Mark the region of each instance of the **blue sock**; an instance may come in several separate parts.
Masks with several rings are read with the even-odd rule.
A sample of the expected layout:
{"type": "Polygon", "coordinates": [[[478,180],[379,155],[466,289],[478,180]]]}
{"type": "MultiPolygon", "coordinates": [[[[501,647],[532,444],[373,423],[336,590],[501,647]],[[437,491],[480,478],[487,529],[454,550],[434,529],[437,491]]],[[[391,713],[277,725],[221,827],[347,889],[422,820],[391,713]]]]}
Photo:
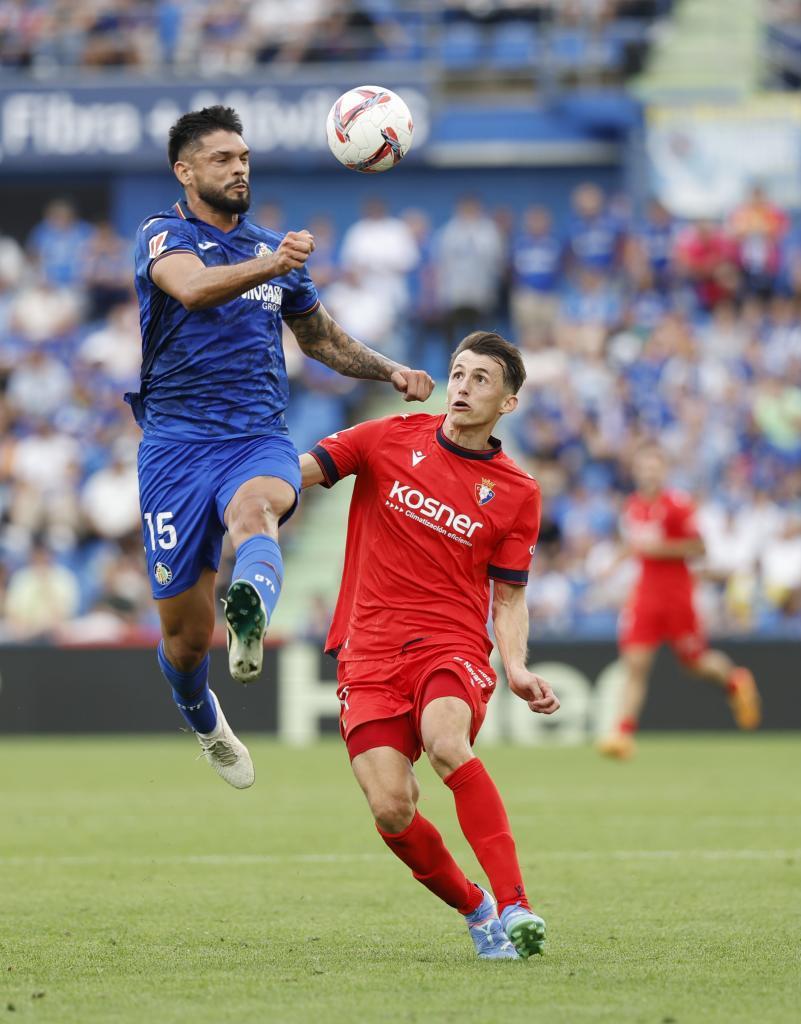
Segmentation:
{"type": "Polygon", "coordinates": [[[271,618],[280,593],[283,577],[283,565],[281,553],[278,543],[267,535],[256,535],[243,542],[236,551],[236,561],[232,575],[232,581],[244,580],[250,583],[259,593],[266,609],[268,623],[271,618]]]}
{"type": "Polygon", "coordinates": [[[171,665],[164,652],[162,640],[157,648],[157,656],[160,668],[172,689],[173,700],[186,721],[195,732],[210,733],[217,724],[216,707],[211,697],[208,685],[209,665],[210,660],[208,653],[197,668],[190,672],[180,672],[171,665]]]}

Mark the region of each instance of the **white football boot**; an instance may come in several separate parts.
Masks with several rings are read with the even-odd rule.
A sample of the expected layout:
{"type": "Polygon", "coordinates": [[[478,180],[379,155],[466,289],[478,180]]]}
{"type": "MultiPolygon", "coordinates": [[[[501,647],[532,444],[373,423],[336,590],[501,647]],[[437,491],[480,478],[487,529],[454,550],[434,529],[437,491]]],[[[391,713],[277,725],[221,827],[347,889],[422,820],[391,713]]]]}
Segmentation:
{"type": "Polygon", "coordinates": [[[249,753],[246,747],[235,735],[228,724],[222,711],[218,700],[213,691],[209,691],[216,707],[218,721],[212,733],[195,733],[203,751],[202,755],[220,776],[234,788],[245,789],[253,784],[255,777],[254,767],[249,753]]]}

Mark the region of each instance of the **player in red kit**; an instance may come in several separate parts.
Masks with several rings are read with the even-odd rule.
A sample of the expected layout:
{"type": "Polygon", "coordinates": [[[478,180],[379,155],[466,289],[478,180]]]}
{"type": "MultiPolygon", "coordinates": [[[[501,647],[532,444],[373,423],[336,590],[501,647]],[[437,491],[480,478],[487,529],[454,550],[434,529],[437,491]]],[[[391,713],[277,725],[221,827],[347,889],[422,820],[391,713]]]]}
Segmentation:
{"type": "Polygon", "coordinates": [[[726,693],[737,724],[741,729],[756,729],[761,721],[760,699],[752,674],[747,668],[735,666],[724,652],[710,649],[693,603],[694,580],[687,561],[704,554],[704,544],[696,526],[694,505],[686,495],[665,489],[667,465],[660,448],[650,443],[637,451],[632,465],[636,491],[629,499],[623,512],[623,530],[628,550],[640,560],[640,575],[621,618],[619,642],[627,673],[616,728],[598,744],[601,753],[623,759],[633,756],[635,746],[633,738],[647,694],[649,674],[659,646],[668,642],[683,665],[692,673],[716,685],[726,693]]]}
{"type": "Polygon", "coordinates": [[[364,423],[326,438],[301,459],[304,486],[319,483],[329,487],[348,474],[357,475],[350,509],[343,581],[326,647],[337,654],[341,729],[355,773],[385,843],[435,895],[464,915],[480,958],[519,959],[542,951],[546,926],[528,904],[509,821],[498,791],[472,747],[497,680],[488,660],[492,647],[487,630],[491,580],[494,631],[511,690],[535,712],[552,715],[560,705],[548,682],[526,669],[528,626],[525,587],[539,527],[540,499],[538,484],[504,453],[491,433],[500,416],[514,411],[525,373],[519,351],[496,333],[474,332],[455,351],[449,373],[447,414],[396,416],[364,423]],[[455,862],[437,829],[416,810],[419,788],[412,767],[424,748],[437,774],[453,792],[460,825],[487,876],[495,897],[469,880],[455,862]]]}

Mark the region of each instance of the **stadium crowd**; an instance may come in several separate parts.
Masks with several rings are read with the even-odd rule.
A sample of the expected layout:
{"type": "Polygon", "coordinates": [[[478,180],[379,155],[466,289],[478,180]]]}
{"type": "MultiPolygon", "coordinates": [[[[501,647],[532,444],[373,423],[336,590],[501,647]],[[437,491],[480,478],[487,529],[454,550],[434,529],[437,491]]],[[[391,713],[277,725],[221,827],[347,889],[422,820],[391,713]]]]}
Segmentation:
{"type": "Polygon", "coordinates": [[[501,65],[527,58],[514,34],[530,26],[546,25],[555,58],[575,63],[586,58],[606,31],[611,62],[622,64],[626,45],[638,42],[649,19],[668,12],[672,0],[400,0],[307,0],[291,3],[280,0],[90,0],[76,5],[69,0],[0,0],[0,68],[23,69],[44,77],[67,68],[123,68],[144,73],[171,68],[179,72],[207,75],[242,72],[276,61],[288,64],[382,60],[423,60],[432,55],[469,62],[497,56],[501,65]],[[488,35],[460,33],[459,26],[489,31],[488,35]]]}
{"type": "MultiPolygon", "coordinates": [[[[459,198],[446,222],[434,226],[423,209],[387,210],[374,198],[341,237],[322,213],[309,222],[318,243],[310,267],[325,304],[345,328],[375,347],[443,378],[451,345],[476,326],[502,329],[520,346],[529,372],[519,412],[503,424],[505,443],[542,484],[544,525],[528,594],[535,633],[611,636],[635,567],[621,558],[618,525],[632,450],[642,438],[658,437],[670,457],[672,483],[695,495],[708,552],[702,567],[702,609],[713,633],[801,634],[801,241],[786,216],[758,188],[722,223],[680,224],[655,200],[641,216],[589,183],[574,191],[572,220],[556,227],[546,208],[489,209],[474,195],[459,198]]],[[[66,201],[55,200],[24,243],[0,236],[0,601],[5,612],[2,639],[116,640],[156,627],[142,553],[135,462],[139,434],[121,393],[136,387],[140,354],[137,306],[131,280],[131,244],[108,223],[85,224],[66,201]]],[[[376,386],[343,378],[302,356],[287,332],[286,349],[293,394],[288,423],[301,451],[326,433],[362,418],[376,386]]],[[[253,212],[257,220],[281,228],[281,209],[269,206],[253,212]]],[[[302,513],[283,534],[290,546],[302,532],[302,513]]]]}

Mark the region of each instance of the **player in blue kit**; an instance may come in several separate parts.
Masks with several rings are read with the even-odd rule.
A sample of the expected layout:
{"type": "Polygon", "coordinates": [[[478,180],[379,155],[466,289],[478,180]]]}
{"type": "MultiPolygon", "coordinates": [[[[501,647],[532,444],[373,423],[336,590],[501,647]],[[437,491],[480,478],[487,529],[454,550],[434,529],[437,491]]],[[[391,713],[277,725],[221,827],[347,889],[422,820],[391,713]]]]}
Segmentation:
{"type": "Polygon", "coordinates": [[[214,586],[225,530],[229,532],[237,557],[225,605],[231,676],[244,683],[261,673],[264,634],[280,592],[284,573],[277,529],[296,509],[301,481],[298,455],[288,435],[284,415],[289,397],[282,345],[282,319],[287,321],[304,353],[347,376],[388,381],[410,401],[427,399],[434,385],[428,375],[393,362],[350,337],[324,310],[305,265],[315,243],[307,230],[282,234],[257,226],[245,216],[250,203],[248,148],[242,138],[242,123],[233,109],[216,106],[183,115],[169,131],[169,161],[186,197],[143,221],[137,233],[135,261],[143,350],[140,391],[125,395],[144,434],[139,451],[140,501],[149,574],[161,621],[158,660],[180,712],[197,736],[207,760],[228,783],[244,789],[255,780],[251,756],[231,730],[208,683],[210,645],[214,624],[214,586]]]}

